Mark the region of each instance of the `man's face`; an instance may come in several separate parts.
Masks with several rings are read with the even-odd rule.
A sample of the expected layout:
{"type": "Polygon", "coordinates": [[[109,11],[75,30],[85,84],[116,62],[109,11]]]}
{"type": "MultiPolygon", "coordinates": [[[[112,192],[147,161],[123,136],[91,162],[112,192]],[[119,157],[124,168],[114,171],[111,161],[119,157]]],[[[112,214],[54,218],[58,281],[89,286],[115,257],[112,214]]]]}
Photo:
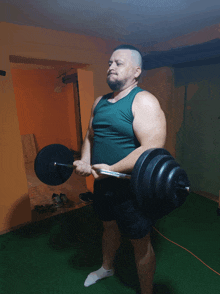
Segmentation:
{"type": "Polygon", "coordinates": [[[137,68],[132,61],[132,53],[130,50],[124,49],[120,49],[122,50],[118,50],[114,51],[109,61],[109,67],[107,73],[107,82],[109,86],[113,91],[117,91],[122,90],[127,87],[131,85],[135,79],[136,68],[137,68]]]}

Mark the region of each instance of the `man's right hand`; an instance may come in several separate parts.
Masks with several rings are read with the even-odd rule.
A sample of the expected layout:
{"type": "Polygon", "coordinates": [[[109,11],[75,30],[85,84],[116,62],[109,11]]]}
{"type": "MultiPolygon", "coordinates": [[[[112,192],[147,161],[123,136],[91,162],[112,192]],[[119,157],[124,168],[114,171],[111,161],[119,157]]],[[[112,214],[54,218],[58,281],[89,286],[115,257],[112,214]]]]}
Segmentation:
{"type": "Polygon", "coordinates": [[[91,165],[88,164],[81,160],[77,160],[73,162],[73,166],[77,168],[75,168],[75,173],[81,176],[82,176],[86,177],[91,175],[92,174],[92,170],[91,165]]]}

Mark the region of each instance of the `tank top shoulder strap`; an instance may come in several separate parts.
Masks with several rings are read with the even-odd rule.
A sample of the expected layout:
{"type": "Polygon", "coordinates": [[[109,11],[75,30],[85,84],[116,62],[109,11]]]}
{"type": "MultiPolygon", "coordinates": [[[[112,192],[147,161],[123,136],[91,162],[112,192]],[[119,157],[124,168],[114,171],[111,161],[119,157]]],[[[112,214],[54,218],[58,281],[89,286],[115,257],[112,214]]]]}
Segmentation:
{"type": "Polygon", "coordinates": [[[129,95],[129,99],[133,102],[133,101],[135,97],[139,92],[144,91],[144,90],[139,87],[135,87],[128,95],[129,95]]]}
{"type": "Polygon", "coordinates": [[[96,106],[94,110],[94,115],[96,111],[105,104],[107,100],[111,98],[113,93],[112,92],[107,94],[106,94],[102,96],[102,97],[96,106]]]}

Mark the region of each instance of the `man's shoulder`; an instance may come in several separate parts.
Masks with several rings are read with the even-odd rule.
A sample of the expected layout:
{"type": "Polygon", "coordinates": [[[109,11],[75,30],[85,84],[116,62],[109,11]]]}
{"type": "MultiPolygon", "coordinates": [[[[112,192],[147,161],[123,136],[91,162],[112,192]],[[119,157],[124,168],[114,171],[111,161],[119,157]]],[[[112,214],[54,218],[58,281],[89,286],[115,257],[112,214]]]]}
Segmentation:
{"type": "Polygon", "coordinates": [[[93,104],[92,109],[92,113],[94,113],[94,111],[97,105],[102,98],[104,96],[100,96],[96,98],[93,104]]]}
{"type": "Polygon", "coordinates": [[[104,99],[108,98],[107,99],[109,98],[107,97],[112,95],[112,93],[107,94],[102,96],[100,96],[96,98],[93,104],[92,110],[94,113],[94,110],[102,98],[104,99]]]}
{"type": "Polygon", "coordinates": [[[100,96],[96,98],[94,102],[94,105],[97,105],[100,100],[101,100],[103,96],[100,96]]]}
{"type": "Polygon", "coordinates": [[[111,93],[105,94],[102,96],[97,97],[94,102],[94,106],[95,106],[99,103],[102,98],[105,99],[109,99],[112,95],[112,91],[111,93]]]}
{"type": "Polygon", "coordinates": [[[135,105],[140,105],[138,106],[149,104],[158,104],[158,100],[154,95],[149,92],[145,90],[141,90],[143,91],[138,92],[135,97],[134,102],[135,105]]]}

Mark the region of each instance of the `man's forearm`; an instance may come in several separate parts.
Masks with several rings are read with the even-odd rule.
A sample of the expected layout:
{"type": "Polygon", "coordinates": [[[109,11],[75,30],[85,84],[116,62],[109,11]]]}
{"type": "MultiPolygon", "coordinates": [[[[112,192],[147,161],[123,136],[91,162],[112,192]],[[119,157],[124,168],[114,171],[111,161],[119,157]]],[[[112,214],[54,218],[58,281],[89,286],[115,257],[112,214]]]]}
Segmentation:
{"type": "Polygon", "coordinates": [[[92,142],[93,142],[91,138],[89,138],[88,134],[87,134],[84,140],[81,151],[81,160],[85,162],[90,165],[91,165],[91,161],[92,145],[93,145],[92,142]]]}
{"type": "MultiPolygon", "coordinates": [[[[120,161],[111,166],[111,171],[113,171],[121,173],[127,173],[127,174],[131,173],[133,169],[136,162],[141,155],[142,153],[151,148],[154,148],[150,146],[141,146],[139,147],[130,153],[130,154],[120,161]]],[[[153,147],[156,148],[163,148],[163,144],[160,145],[153,147]]]]}
{"type": "Polygon", "coordinates": [[[120,161],[111,166],[111,170],[116,172],[125,173],[131,173],[136,162],[140,156],[146,149],[146,147],[141,146],[139,147],[130,153],[130,154],[120,161]]]}

